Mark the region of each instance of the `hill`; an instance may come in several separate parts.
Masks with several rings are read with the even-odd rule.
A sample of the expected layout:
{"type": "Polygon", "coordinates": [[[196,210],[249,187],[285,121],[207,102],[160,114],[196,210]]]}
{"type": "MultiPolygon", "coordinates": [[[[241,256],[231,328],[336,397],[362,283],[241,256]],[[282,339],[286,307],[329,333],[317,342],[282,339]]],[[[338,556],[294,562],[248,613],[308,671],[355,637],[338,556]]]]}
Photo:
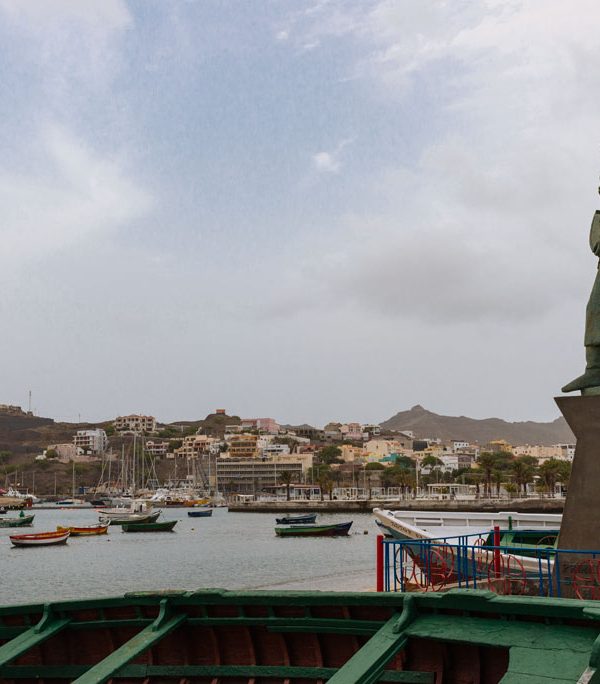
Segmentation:
{"type": "Polygon", "coordinates": [[[547,423],[530,421],[522,422],[508,422],[498,418],[476,419],[460,416],[456,417],[440,415],[427,410],[419,405],[415,405],[410,410],[400,412],[379,425],[385,430],[397,431],[412,430],[416,437],[430,437],[445,440],[461,440],[482,444],[495,440],[502,439],[513,445],[550,445],[560,443],[575,443],[575,438],[563,417],[547,423]]]}

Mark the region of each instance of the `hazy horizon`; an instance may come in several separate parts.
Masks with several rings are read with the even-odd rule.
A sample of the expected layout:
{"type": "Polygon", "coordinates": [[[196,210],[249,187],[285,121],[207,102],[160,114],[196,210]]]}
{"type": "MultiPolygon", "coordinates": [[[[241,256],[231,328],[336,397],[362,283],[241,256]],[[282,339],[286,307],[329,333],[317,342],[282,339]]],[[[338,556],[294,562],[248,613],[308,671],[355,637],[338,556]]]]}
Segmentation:
{"type": "Polygon", "coordinates": [[[151,413],[163,421],[202,416],[221,406],[242,416],[273,416],[282,422],[321,425],[330,420],[379,422],[416,403],[443,414],[550,422],[560,415],[552,398],[584,368],[583,330],[586,304],[598,265],[586,242],[598,199],[600,7],[592,1],[528,0],[465,2],[362,0],[267,0],[259,5],[231,2],[91,0],[0,0],[0,144],[0,231],[4,247],[0,254],[0,402],[26,406],[30,389],[36,413],[62,420],[99,420],[130,413],[151,413]]]}

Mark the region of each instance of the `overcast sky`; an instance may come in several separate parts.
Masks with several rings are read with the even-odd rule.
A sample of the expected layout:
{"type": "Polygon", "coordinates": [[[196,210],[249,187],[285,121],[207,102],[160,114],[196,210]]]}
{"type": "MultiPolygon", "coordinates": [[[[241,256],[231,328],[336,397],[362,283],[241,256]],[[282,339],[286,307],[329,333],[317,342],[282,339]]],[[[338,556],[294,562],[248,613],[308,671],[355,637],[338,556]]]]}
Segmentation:
{"type": "Polygon", "coordinates": [[[380,421],[417,403],[440,413],[521,420],[549,420],[559,415],[551,397],[584,369],[583,313],[598,264],[586,244],[600,173],[600,6],[596,0],[446,0],[280,1],[56,0],[0,0],[0,401],[25,405],[30,388],[36,413],[64,420],[99,420],[130,412],[150,413],[162,420],[201,418],[218,406],[241,416],[273,416],[281,422],[380,421]]]}

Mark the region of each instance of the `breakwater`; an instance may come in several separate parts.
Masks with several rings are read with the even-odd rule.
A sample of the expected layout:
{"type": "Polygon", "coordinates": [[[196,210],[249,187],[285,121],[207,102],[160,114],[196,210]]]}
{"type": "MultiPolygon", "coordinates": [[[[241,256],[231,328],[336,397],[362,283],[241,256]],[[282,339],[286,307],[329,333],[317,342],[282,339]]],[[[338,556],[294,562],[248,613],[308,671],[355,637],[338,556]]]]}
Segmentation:
{"type": "Polygon", "coordinates": [[[295,513],[304,512],[328,512],[332,513],[369,512],[374,508],[386,508],[400,510],[454,512],[496,512],[507,511],[523,513],[562,513],[564,505],[564,499],[543,498],[545,499],[481,499],[472,501],[408,499],[404,500],[356,500],[342,501],[338,500],[312,501],[282,501],[229,503],[230,512],[283,512],[295,513]]]}

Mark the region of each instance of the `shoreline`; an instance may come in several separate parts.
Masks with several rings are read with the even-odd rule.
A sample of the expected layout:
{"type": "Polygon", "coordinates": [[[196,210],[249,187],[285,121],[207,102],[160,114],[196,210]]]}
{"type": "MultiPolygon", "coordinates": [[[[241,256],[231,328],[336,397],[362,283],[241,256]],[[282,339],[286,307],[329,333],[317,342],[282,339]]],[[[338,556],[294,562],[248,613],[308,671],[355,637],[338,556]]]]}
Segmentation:
{"type": "Polygon", "coordinates": [[[526,499],[496,500],[482,499],[474,501],[462,501],[416,500],[405,500],[315,501],[250,502],[240,503],[233,503],[228,506],[230,512],[246,512],[250,513],[271,512],[291,513],[310,512],[370,513],[375,508],[399,510],[454,512],[503,512],[507,511],[521,513],[563,513],[564,499],[526,499]]]}

